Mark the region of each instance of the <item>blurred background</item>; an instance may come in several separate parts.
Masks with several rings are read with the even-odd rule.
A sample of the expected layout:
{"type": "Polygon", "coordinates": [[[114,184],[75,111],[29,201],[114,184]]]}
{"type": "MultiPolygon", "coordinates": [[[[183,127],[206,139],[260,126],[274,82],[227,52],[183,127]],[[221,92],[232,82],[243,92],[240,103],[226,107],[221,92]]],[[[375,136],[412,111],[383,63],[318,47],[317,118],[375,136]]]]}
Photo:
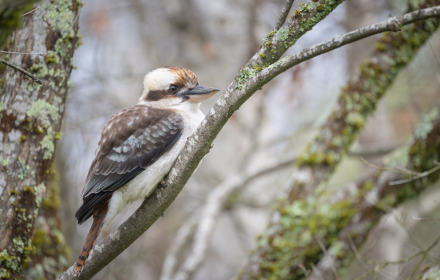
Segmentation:
{"type": "MultiPolygon", "coordinates": [[[[263,38],[272,30],[285,0],[213,0],[209,1],[195,0],[86,0],[79,19],[83,45],[76,50],[74,58],[75,67],[62,130],[64,135],[58,143],[56,162],[60,183],[65,238],[71,249],[70,264],[75,261],[92,222],[77,226],[74,214],[81,203],[80,195],[103,126],[114,113],[135,103],[142,92],[142,81],[145,73],[162,66],[181,66],[192,70],[198,77],[201,84],[221,89],[220,93],[202,104],[202,112],[207,113],[219,96],[233,80],[238,71],[259,48],[263,38]]],[[[231,118],[214,142],[214,147],[205,158],[180,195],[163,216],[140,238],[93,279],[160,279],[165,259],[180,227],[195,215],[201,214],[208,195],[222,182],[241,173],[263,167],[270,163],[294,158],[318,131],[319,126],[331,111],[342,86],[351,78],[356,76],[359,63],[374,47],[375,37],[371,37],[308,61],[282,74],[258,91],[231,118]]],[[[359,161],[360,156],[379,165],[384,155],[408,140],[423,116],[438,104],[440,95],[440,37],[438,33],[421,50],[409,67],[402,73],[368,122],[361,135],[329,184],[330,188],[336,189],[368,172],[370,168],[359,161]]],[[[192,279],[232,279],[245,262],[249,252],[255,245],[255,236],[263,231],[270,216],[272,204],[278,192],[291,183],[291,167],[286,167],[259,177],[232,194],[216,221],[204,261],[197,270],[192,279]]],[[[438,209],[439,190],[434,187],[414,201],[388,215],[376,231],[378,241],[371,251],[371,258],[379,260],[397,260],[417,250],[417,244],[429,244],[438,232],[439,221],[417,221],[411,217],[435,217],[438,209]]],[[[406,10],[407,0],[357,0],[343,3],[332,14],[299,40],[289,53],[293,53],[342,33],[401,14],[406,10]]],[[[125,209],[100,236],[105,238],[139,206],[140,202],[125,209]]],[[[397,279],[404,266],[394,266],[385,270],[378,279],[397,279]]],[[[185,260],[189,251],[184,248],[178,261],[185,260]]],[[[352,275],[360,276],[364,271],[355,267],[352,275]]],[[[432,254],[438,259],[440,250],[432,250],[432,254]]],[[[187,240],[188,246],[193,241],[192,237],[187,240]]],[[[299,6],[294,3],[292,13],[299,6]]]]}

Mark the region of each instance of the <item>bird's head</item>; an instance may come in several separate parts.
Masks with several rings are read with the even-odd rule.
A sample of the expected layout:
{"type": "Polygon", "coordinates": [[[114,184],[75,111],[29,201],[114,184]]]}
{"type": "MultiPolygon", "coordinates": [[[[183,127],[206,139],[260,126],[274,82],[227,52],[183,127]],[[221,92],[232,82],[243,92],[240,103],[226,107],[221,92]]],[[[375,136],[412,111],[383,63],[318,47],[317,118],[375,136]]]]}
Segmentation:
{"type": "Polygon", "coordinates": [[[144,89],[142,95],[139,100],[141,102],[154,102],[159,105],[167,106],[184,102],[200,102],[207,99],[215,94],[219,90],[211,87],[200,86],[197,77],[193,72],[187,69],[178,67],[168,67],[164,68],[159,68],[148,73],[144,79],[144,89]]]}

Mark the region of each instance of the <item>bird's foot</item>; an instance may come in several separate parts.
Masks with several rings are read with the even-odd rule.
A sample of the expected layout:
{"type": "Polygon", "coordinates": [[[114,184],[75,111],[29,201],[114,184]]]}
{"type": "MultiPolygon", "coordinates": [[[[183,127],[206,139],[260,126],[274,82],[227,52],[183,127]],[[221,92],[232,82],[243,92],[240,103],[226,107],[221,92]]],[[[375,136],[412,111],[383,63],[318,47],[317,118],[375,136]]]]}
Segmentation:
{"type": "Polygon", "coordinates": [[[162,179],[160,183],[162,187],[165,187],[169,184],[165,182],[165,179],[162,179]]]}

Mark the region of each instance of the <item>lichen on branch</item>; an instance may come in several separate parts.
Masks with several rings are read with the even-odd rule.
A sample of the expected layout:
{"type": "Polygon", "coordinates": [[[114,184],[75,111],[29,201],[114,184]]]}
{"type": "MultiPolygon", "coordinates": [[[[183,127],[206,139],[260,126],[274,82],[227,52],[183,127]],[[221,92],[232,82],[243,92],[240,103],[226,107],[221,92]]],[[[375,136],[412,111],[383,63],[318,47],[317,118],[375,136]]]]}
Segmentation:
{"type": "Polygon", "coordinates": [[[241,89],[243,85],[251,76],[242,75],[242,71],[248,72],[253,71],[259,72],[280,59],[283,54],[292,46],[296,43],[296,41],[317,24],[324,19],[335,9],[346,0],[319,0],[299,4],[299,8],[294,13],[292,17],[287,20],[283,27],[270,32],[263,40],[259,50],[243,68],[237,76],[236,79],[238,89],[241,89]]]}
{"type": "MultiPolygon", "coordinates": [[[[337,207],[327,204],[323,204],[319,198],[315,198],[315,191],[320,184],[324,184],[330,177],[363,127],[367,118],[375,109],[377,103],[395,79],[400,71],[405,68],[417,51],[438,27],[439,22],[436,18],[402,28],[402,33],[385,33],[378,41],[384,48],[376,49],[371,56],[361,64],[359,77],[342,89],[336,107],[326,122],[319,130],[319,135],[311,141],[305,150],[298,159],[298,168],[295,172],[302,175],[294,183],[286,194],[277,202],[276,211],[266,231],[258,240],[258,247],[252,255],[248,264],[239,279],[298,279],[304,276],[301,266],[308,266],[310,262],[315,262],[322,257],[323,253],[315,238],[322,239],[325,246],[338,239],[339,230],[345,227],[355,213],[351,207],[359,202],[357,196],[346,201],[340,201],[337,207]],[[325,209],[327,216],[320,215],[325,209]]],[[[363,191],[367,191],[371,184],[363,186],[363,191]]],[[[333,248],[338,248],[337,243],[333,248]]]]}
{"type": "MultiPolygon", "coordinates": [[[[0,113],[0,152],[1,156],[0,175],[0,193],[2,197],[0,204],[0,249],[2,256],[0,260],[0,278],[21,279],[23,265],[27,263],[28,271],[39,271],[37,274],[45,278],[53,278],[58,271],[54,272],[53,267],[63,268],[62,253],[62,235],[59,229],[59,223],[52,223],[57,219],[47,216],[39,216],[39,209],[47,206],[45,194],[55,197],[57,193],[53,181],[52,165],[54,152],[62,121],[72,65],[73,52],[79,43],[77,19],[80,5],[74,0],[45,0],[38,8],[23,17],[23,27],[17,30],[12,36],[8,61],[41,79],[42,86],[35,83],[13,68],[6,68],[0,101],[2,109],[0,113]],[[49,225],[50,232],[46,236],[53,236],[53,240],[58,240],[59,250],[41,250],[40,242],[33,242],[32,238],[36,219],[49,225]],[[32,256],[35,253],[44,252],[38,255],[39,261],[32,256]],[[41,53],[44,55],[36,55],[30,53],[41,53]]],[[[35,237],[37,241],[40,233],[37,229],[35,237]]],[[[52,216],[57,208],[52,208],[52,216]]]]}

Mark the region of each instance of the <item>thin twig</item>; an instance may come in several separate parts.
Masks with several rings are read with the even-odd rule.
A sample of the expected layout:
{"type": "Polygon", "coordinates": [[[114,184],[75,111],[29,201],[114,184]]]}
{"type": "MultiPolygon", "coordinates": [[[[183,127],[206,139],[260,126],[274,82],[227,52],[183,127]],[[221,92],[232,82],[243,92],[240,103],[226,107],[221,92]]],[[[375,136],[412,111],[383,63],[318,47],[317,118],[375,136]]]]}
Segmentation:
{"type": "Polygon", "coordinates": [[[178,257],[180,253],[182,248],[186,245],[188,241],[191,237],[197,225],[198,220],[200,215],[198,210],[196,214],[190,217],[179,230],[176,235],[171,244],[163,266],[160,280],[171,280],[175,269],[177,264],[178,257]]]}
{"type": "Polygon", "coordinates": [[[44,55],[46,54],[40,53],[28,53],[18,52],[4,51],[0,51],[0,53],[16,54],[23,54],[38,55],[44,55]]]}
{"type": "Polygon", "coordinates": [[[368,157],[379,156],[390,153],[390,152],[394,150],[399,146],[395,145],[397,146],[381,147],[370,149],[352,149],[347,152],[347,156],[354,157],[368,157]]]}
{"type": "Polygon", "coordinates": [[[398,223],[408,236],[409,239],[417,246],[418,250],[422,250],[423,248],[422,244],[419,243],[413,236],[409,231],[406,226],[405,226],[401,220],[402,219],[398,219],[397,215],[393,215],[397,223],[398,223]]]}
{"type": "Polygon", "coordinates": [[[435,241],[426,249],[423,251],[423,255],[421,259],[419,261],[416,266],[413,270],[412,275],[411,273],[410,279],[414,279],[413,278],[418,269],[425,259],[427,255],[437,244],[440,240],[440,234],[435,241]]]}
{"type": "Polygon", "coordinates": [[[283,23],[284,24],[293,4],[294,0],[286,0],[285,4],[276,23],[275,28],[275,30],[277,30],[282,27],[283,23]]]}
{"type": "Polygon", "coordinates": [[[347,237],[349,244],[355,255],[360,264],[365,271],[369,270],[365,263],[352,238],[350,234],[347,237]]]}
{"type": "Polygon", "coordinates": [[[397,168],[383,167],[375,165],[369,162],[362,158],[360,158],[360,161],[366,165],[374,169],[382,171],[391,171],[395,173],[407,175],[419,175],[417,174],[411,173],[407,171],[403,171],[397,168]]]}
{"type": "Polygon", "coordinates": [[[423,172],[420,174],[410,178],[406,179],[398,180],[390,182],[389,185],[397,185],[407,183],[415,180],[420,179],[424,177],[426,177],[439,170],[440,170],[440,166],[437,166],[427,171],[423,172]]]}
{"type": "Polygon", "coordinates": [[[411,218],[419,221],[440,221],[440,219],[432,218],[422,218],[411,216],[411,218]]]}
{"type": "Polygon", "coordinates": [[[26,13],[20,16],[23,17],[31,13],[32,13],[38,9],[46,5],[48,3],[41,5],[26,13]]]}
{"type": "Polygon", "coordinates": [[[325,280],[325,278],[324,278],[319,270],[313,262],[310,262],[310,267],[311,265],[314,274],[322,280],[325,280]]]}
{"type": "Polygon", "coordinates": [[[29,77],[35,82],[41,85],[42,85],[42,81],[36,77],[32,74],[25,70],[17,66],[10,63],[5,60],[0,58],[0,62],[22,73],[29,77]]]}
{"type": "Polygon", "coordinates": [[[397,261],[369,261],[368,263],[377,265],[374,268],[370,269],[365,273],[357,279],[363,279],[374,272],[380,274],[382,270],[386,267],[390,265],[398,265],[406,263],[420,256],[422,256],[422,257],[415,269],[414,268],[413,273],[410,278],[411,279],[413,278],[414,274],[417,270],[420,265],[426,257],[427,254],[437,245],[440,240],[440,235],[439,235],[430,246],[425,249],[413,254],[413,255],[397,261]]]}
{"type": "Polygon", "coordinates": [[[304,274],[307,280],[310,279],[309,276],[309,271],[307,271],[303,264],[304,263],[300,263],[298,266],[302,271],[304,274]]]}
{"type": "Polygon", "coordinates": [[[321,249],[324,253],[324,255],[328,258],[331,263],[331,267],[336,279],[340,279],[338,275],[337,269],[336,268],[333,262],[333,258],[329,255],[323,243],[320,239],[321,238],[316,238],[317,241],[321,249]]]}
{"type": "Polygon", "coordinates": [[[426,177],[439,170],[440,170],[440,165],[437,164],[437,166],[427,171],[422,172],[418,172],[410,170],[404,167],[398,167],[394,168],[386,167],[381,167],[370,163],[364,159],[360,157],[360,161],[372,168],[379,170],[387,171],[391,171],[397,173],[412,176],[412,177],[407,179],[397,180],[389,182],[389,185],[397,185],[406,183],[426,177]]]}

